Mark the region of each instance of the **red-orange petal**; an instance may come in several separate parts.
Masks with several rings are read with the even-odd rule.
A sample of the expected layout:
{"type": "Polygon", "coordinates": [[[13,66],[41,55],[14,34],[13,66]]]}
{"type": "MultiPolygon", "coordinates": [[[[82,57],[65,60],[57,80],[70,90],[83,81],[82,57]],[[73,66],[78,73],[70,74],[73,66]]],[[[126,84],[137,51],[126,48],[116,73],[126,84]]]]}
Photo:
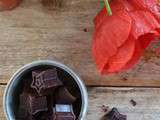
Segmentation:
{"type": "Polygon", "coordinates": [[[142,49],[141,44],[140,46],[139,40],[135,40],[135,49],[134,53],[132,57],[126,64],[123,68],[122,70],[126,70],[129,69],[135,65],[140,59],[140,58],[142,55],[144,49],[142,49]]]}
{"type": "Polygon", "coordinates": [[[157,2],[157,0],[145,0],[146,2],[146,3],[148,10],[152,12],[158,20],[160,23],[160,3],[157,2]]]}
{"type": "Polygon", "coordinates": [[[93,56],[96,62],[98,68],[100,72],[103,72],[104,68],[104,67],[107,63],[109,58],[114,55],[116,54],[118,47],[122,46],[128,38],[131,28],[131,19],[128,15],[128,13],[124,11],[121,11],[111,16],[105,16],[105,17],[99,28],[94,30],[93,45],[92,49],[93,53],[93,56]]]}
{"type": "Polygon", "coordinates": [[[159,33],[155,31],[154,33],[149,33],[142,36],[138,39],[142,48],[144,49],[148,47],[151,42],[152,41],[156,38],[154,37],[160,37],[160,34],[159,33]]]}
{"type": "Polygon", "coordinates": [[[155,53],[158,55],[160,55],[160,46],[155,49],[155,53]]]}
{"type": "Polygon", "coordinates": [[[149,33],[147,34],[146,34],[140,37],[136,40],[134,41],[136,41],[135,45],[135,49],[134,53],[132,57],[128,62],[123,69],[124,70],[130,69],[132,67],[137,63],[138,63],[138,62],[140,59],[142,55],[145,48],[148,47],[151,41],[154,40],[156,32],[155,34],[153,33],[154,34],[149,33]]]}
{"type": "Polygon", "coordinates": [[[106,67],[107,67],[106,70],[107,70],[106,73],[112,73],[121,71],[122,69],[132,57],[134,53],[135,49],[135,40],[134,38],[130,36],[126,42],[119,48],[118,49],[117,53],[115,54],[117,55],[115,55],[110,58],[106,67]]]}
{"type": "MultiPolygon", "coordinates": [[[[126,9],[124,4],[129,5],[127,4],[126,3],[126,2],[128,3],[126,0],[123,1],[126,1],[125,3],[122,2],[122,0],[113,0],[110,2],[110,6],[112,10],[113,14],[113,15],[120,11],[124,11],[126,9]]],[[[94,26],[96,29],[100,26],[101,26],[102,23],[106,17],[107,15],[109,18],[107,11],[106,12],[106,7],[105,7],[101,10],[100,11],[95,17],[94,20],[94,26]]]]}
{"type": "Polygon", "coordinates": [[[159,36],[159,31],[158,31],[160,26],[159,25],[158,21],[155,18],[150,12],[139,10],[140,11],[135,11],[130,13],[131,16],[133,21],[131,33],[134,37],[136,40],[136,48],[134,54],[132,58],[126,65],[124,68],[124,69],[128,69],[132,67],[134,67],[132,66],[136,64],[134,63],[137,63],[141,56],[145,48],[148,47],[151,41],[154,40],[155,37],[159,36]]]}
{"type": "MultiPolygon", "coordinates": [[[[151,9],[152,8],[153,9],[154,7],[148,4],[155,4],[155,0],[129,0],[131,1],[125,0],[114,0],[110,3],[113,14],[113,16],[107,16],[107,13],[105,8],[102,9],[99,14],[95,17],[94,22],[95,25],[94,32],[92,51],[93,51],[93,56],[96,62],[98,68],[101,73],[107,73],[118,72],[125,69],[128,69],[137,63],[141,56],[144,50],[157,35],[159,36],[160,30],[159,20],[157,18],[159,12],[155,14],[151,9]],[[134,38],[129,38],[127,37],[131,36],[134,38]],[[126,56],[123,55],[126,54],[126,51],[128,51],[126,56]],[[135,49],[134,51],[133,47],[134,45],[135,49]]],[[[156,12],[160,9],[157,9],[157,3],[156,6],[156,12]]]]}
{"type": "Polygon", "coordinates": [[[145,11],[134,11],[136,12],[131,12],[130,15],[133,21],[132,28],[132,35],[137,39],[141,36],[146,34],[149,33],[155,33],[156,30],[160,28],[160,25],[153,15],[149,12],[145,11]]]}
{"type": "Polygon", "coordinates": [[[14,8],[19,4],[21,0],[0,0],[0,11],[3,10],[9,10],[14,8]]]}

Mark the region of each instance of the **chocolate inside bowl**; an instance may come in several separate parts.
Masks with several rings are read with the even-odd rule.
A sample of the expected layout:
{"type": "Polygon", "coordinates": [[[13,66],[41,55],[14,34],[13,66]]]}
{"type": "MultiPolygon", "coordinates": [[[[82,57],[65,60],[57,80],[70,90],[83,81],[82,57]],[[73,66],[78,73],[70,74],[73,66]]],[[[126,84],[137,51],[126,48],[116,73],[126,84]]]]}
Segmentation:
{"type": "MultiPolygon", "coordinates": [[[[63,70],[63,66],[52,65],[48,64],[40,64],[42,62],[39,62],[39,64],[35,65],[26,68],[26,67],[23,68],[12,77],[11,81],[6,90],[4,98],[4,106],[6,115],[8,119],[9,120],[14,120],[12,119],[21,120],[26,120],[19,117],[22,116],[28,116],[27,120],[53,120],[53,116],[57,115],[57,120],[65,119],[63,118],[66,114],[69,116],[70,114],[64,113],[67,111],[60,113],[59,110],[63,108],[61,107],[67,107],[63,109],[65,109],[71,107],[70,111],[68,113],[72,113],[76,117],[72,119],[74,119],[83,120],[86,113],[87,101],[87,96],[84,85],[80,86],[81,82],[74,79],[77,78],[74,76],[69,72],[64,69],[63,70]],[[56,70],[58,78],[60,82],[58,87],[48,88],[48,90],[43,89],[41,92],[37,92],[37,89],[32,89],[31,85],[33,81],[33,72],[37,71],[41,71],[40,73],[48,70],[56,70]],[[29,108],[30,114],[26,114],[20,107],[25,108],[24,104],[27,105],[33,104],[33,108],[29,108]],[[36,106],[34,106],[35,103],[36,106]],[[23,97],[23,102],[22,100],[23,97]]],[[[46,85],[50,87],[50,84],[46,85]]]]}

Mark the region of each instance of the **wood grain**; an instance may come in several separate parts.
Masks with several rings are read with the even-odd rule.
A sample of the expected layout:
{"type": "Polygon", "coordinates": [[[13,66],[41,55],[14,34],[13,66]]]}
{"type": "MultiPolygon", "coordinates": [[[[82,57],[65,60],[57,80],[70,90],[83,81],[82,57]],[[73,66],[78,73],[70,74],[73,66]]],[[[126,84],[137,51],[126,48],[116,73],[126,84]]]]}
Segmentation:
{"type": "MultiPolygon", "coordinates": [[[[112,107],[117,107],[119,111],[123,114],[127,115],[128,119],[126,120],[160,120],[160,114],[159,116],[160,110],[160,98],[159,93],[160,95],[160,89],[158,88],[113,88],[101,87],[94,88],[96,87],[90,87],[89,89],[88,87],[89,97],[89,109],[88,111],[86,120],[100,120],[101,117],[105,114],[102,109],[103,104],[104,105],[109,107],[109,111],[112,107]],[[133,106],[130,102],[130,100],[134,100],[137,103],[136,106],[133,106]]],[[[3,112],[2,103],[2,97],[5,86],[2,87],[1,85],[0,89],[1,93],[0,91],[0,120],[6,120],[3,112]]]]}
{"type": "Polygon", "coordinates": [[[5,86],[1,86],[0,84],[0,120],[6,120],[3,109],[3,95],[5,88],[5,86]]]}
{"type": "Polygon", "coordinates": [[[20,6],[16,9],[12,11],[0,12],[0,77],[0,83],[7,83],[11,76],[17,69],[30,62],[41,59],[48,59],[52,60],[56,59],[67,65],[79,74],[87,85],[100,86],[149,86],[160,87],[160,62],[159,57],[153,54],[147,53],[142,59],[140,63],[136,65],[133,69],[126,72],[111,75],[101,76],[97,71],[94,63],[91,56],[91,44],[93,28],[93,23],[92,21],[97,12],[100,10],[100,1],[96,0],[63,0],[62,6],[55,9],[42,6],[40,0],[24,0],[20,6]]]}
{"type": "Polygon", "coordinates": [[[127,115],[127,120],[160,120],[160,114],[159,116],[160,109],[159,105],[160,105],[159,97],[160,89],[152,88],[154,89],[140,88],[90,88],[89,91],[89,111],[87,117],[88,120],[100,120],[100,118],[106,113],[102,112],[102,107],[103,105],[107,106],[111,109],[113,107],[117,107],[121,114],[127,115]],[[136,102],[136,106],[133,106],[130,101],[133,100],[136,102]]]}

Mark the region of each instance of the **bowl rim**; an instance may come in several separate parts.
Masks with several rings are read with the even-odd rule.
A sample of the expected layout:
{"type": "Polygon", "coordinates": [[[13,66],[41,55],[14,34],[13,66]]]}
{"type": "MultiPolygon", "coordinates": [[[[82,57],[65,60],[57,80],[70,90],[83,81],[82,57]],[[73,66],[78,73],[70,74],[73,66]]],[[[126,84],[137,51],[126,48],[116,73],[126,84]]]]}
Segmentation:
{"type": "Polygon", "coordinates": [[[55,61],[51,60],[36,60],[38,61],[34,61],[25,65],[19,69],[13,74],[8,83],[5,89],[3,97],[3,107],[5,115],[7,119],[8,120],[13,120],[13,115],[11,115],[11,110],[10,112],[8,103],[9,99],[9,95],[10,97],[9,93],[11,92],[13,86],[14,80],[16,80],[22,73],[31,68],[34,67],[41,65],[46,65],[55,66],[60,68],[70,74],[76,82],[81,92],[82,98],[82,105],[81,112],[79,116],[78,120],[84,120],[86,116],[88,109],[88,97],[87,90],[84,83],[83,82],[79,76],[71,69],[65,65],[59,62],[54,60],[55,61]]]}

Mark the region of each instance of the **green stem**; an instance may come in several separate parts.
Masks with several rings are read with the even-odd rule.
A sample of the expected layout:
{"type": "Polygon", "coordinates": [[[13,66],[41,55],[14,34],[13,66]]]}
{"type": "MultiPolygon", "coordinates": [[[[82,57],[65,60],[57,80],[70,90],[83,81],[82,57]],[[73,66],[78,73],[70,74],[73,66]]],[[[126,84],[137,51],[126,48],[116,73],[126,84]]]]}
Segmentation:
{"type": "Polygon", "coordinates": [[[113,15],[112,14],[112,13],[108,0],[104,0],[105,2],[106,9],[108,13],[109,16],[113,15]]]}

